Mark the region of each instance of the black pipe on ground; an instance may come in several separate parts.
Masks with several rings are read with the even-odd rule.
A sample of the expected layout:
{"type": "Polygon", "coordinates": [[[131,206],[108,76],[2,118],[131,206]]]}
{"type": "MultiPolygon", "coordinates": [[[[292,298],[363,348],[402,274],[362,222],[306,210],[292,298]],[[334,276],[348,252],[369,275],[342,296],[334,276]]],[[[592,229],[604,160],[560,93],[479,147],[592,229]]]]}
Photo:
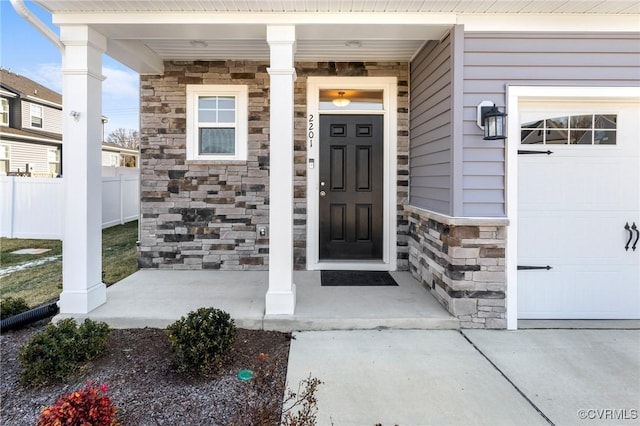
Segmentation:
{"type": "Polygon", "coordinates": [[[45,318],[55,315],[58,311],[58,307],[57,302],[51,302],[51,303],[38,307],[4,319],[0,321],[0,332],[3,332],[20,327],[45,318]]]}

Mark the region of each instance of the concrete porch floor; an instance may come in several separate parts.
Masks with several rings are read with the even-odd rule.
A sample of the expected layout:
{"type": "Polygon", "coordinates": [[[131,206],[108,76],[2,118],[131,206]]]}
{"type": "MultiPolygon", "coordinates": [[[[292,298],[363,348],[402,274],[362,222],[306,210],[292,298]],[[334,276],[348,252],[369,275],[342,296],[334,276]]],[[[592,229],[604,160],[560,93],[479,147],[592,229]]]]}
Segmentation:
{"type": "Polygon", "coordinates": [[[373,286],[321,287],[319,271],[294,271],[297,294],[296,313],[292,316],[265,316],[265,296],[268,286],[268,271],[213,271],[207,270],[185,271],[142,270],[107,288],[107,303],[86,315],[57,315],[54,321],[67,317],[74,317],[80,321],[86,318],[105,322],[114,328],[164,328],[192,310],[202,307],[215,307],[225,310],[234,318],[236,325],[243,328],[286,331],[364,329],[388,328],[393,329],[458,329],[459,325],[458,319],[452,316],[407,272],[391,272],[399,286],[373,286]]]}

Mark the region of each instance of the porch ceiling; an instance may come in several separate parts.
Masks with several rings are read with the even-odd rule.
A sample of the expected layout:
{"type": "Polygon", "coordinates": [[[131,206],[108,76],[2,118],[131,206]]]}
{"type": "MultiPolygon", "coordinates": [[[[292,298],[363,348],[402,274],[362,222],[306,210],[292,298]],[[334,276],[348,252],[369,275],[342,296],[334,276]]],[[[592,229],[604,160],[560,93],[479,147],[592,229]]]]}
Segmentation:
{"type": "Polygon", "coordinates": [[[154,12],[317,12],[324,13],[379,12],[452,13],[578,13],[634,14],[639,12],[640,6],[637,0],[456,0],[274,0],[90,0],[36,0],[45,7],[55,13],[78,12],[129,12],[133,11],[154,12]]]}
{"type": "MultiPolygon", "coordinates": [[[[635,0],[335,0],[39,0],[34,1],[52,13],[54,23],[60,25],[87,24],[108,38],[107,54],[141,73],[162,73],[164,60],[219,60],[228,59],[269,60],[269,48],[266,41],[266,25],[295,25],[297,42],[296,61],[408,61],[427,40],[440,40],[455,23],[474,24],[460,19],[490,18],[506,14],[525,20],[534,15],[545,23],[550,13],[554,15],[554,25],[563,26],[562,16],[584,16],[583,25],[590,25],[588,21],[599,20],[602,14],[632,21],[640,11],[640,3],[635,0]]],[[[509,18],[502,21],[516,22],[509,18]]]]}

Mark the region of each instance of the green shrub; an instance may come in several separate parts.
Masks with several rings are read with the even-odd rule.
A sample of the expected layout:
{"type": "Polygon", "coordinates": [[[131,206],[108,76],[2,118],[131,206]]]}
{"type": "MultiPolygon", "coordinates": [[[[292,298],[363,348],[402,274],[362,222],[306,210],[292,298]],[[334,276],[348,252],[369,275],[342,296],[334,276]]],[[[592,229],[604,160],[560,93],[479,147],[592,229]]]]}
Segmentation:
{"type": "Polygon", "coordinates": [[[79,364],[95,358],[103,353],[107,347],[109,328],[107,324],[95,322],[87,318],[78,328],[74,319],[64,319],[56,324],[48,324],[44,330],[33,336],[29,342],[19,350],[19,360],[22,368],[21,379],[27,384],[35,385],[65,378],[73,372],[79,364]]]}
{"type": "Polygon", "coordinates": [[[101,355],[106,350],[108,341],[109,327],[105,322],[97,322],[87,319],[78,329],[79,338],[83,345],[81,357],[87,360],[95,359],[101,355]]]}
{"type": "Polygon", "coordinates": [[[180,319],[168,327],[168,336],[176,365],[179,371],[205,374],[217,366],[221,362],[236,338],[236,328],[233,320],[227,312],[214,308],[201,308],[196,311],[189,312],[187,316],[180,319]]]}
{"type": "Polygon", "coordinates": [[[18,298],[8,297],[0,301],[0,319],[4,319],[18,314],[26,311],[30,309],[27,303],[23,298],[18,298]]]}
{"type": "Polygon", "coordinates": [[[91,383],[87,383],[86,387],[80,390],[61,396],[53,405],[44,408],[35,426],[64,425],[117,426],[121,423],[116,419],[117,409],[107,394],[108,390],[106,383],[98,387],[93,387],[91,383]]]}

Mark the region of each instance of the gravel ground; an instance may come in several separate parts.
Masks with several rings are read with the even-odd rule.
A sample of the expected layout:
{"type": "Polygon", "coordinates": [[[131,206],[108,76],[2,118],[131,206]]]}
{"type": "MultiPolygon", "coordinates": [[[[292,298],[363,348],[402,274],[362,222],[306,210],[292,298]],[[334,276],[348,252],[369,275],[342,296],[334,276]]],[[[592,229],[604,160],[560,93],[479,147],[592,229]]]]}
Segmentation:
{"type": "Polygon", "coordinates": [[[51,404],[61,395],[83,387],[88,380],[96,384],[108,383],[110,396],[119,410],[118,419],[125,425],[236,425],[246,423],[247,407],[254,405],[257,399],[282,400],[285,385],[287,360],[291,335],[284,333],[238,329],[238,337],[226,360],[216,373],[206,378],[186,377],[174,371],[168,341],[164,330],[152,329],[111,330],[108,350],[105,355],[80,369],[64,382],[33,388],[23,386],[19,380],[20,367],[17,358],[18,349],[28,342],[33,335],[44,327],[46,320],[19,330],[6,332],[0,338],[0,425],[34,425],[42,409],[51,404]],[[245,368],[257,369],[259,353],[268,354],[273,379],[269,381],[268,390],[261,386],[262,396],[253,392],[251,382],[241,382],[237,377],[238,371],[245,368]],[[239,421],[244,413],[245,421],[239,421]]]}

